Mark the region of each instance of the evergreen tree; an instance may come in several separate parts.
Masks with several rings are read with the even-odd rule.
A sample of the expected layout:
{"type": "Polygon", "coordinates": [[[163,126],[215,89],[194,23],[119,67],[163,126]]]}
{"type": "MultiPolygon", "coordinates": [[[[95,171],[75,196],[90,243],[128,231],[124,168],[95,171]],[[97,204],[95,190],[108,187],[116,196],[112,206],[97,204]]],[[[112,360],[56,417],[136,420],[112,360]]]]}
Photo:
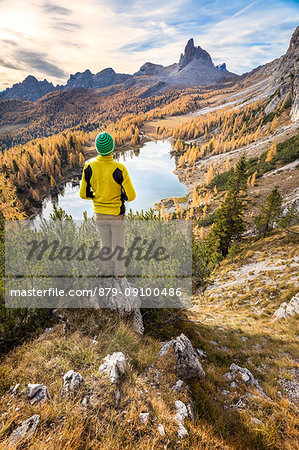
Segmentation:
{"type": "Polygon", "coordinates": [[[279,226],[285,228],[293,225],[297,225],[299,222],[299,214],[297,213],[296,200],[292,203],[287,205],[286,210],[286,211],[283,216],[279,222],[279,226]]]}
{"type": "Polygon", "coordinates": [[[261,237],[265,237],[268,231],[272,230],[279,221],[282,216],[282,198],[278,190],[278,187],[276,186],[266,200],[265,205],[262,205],[261,209],[261,213],[255,218],[255,223],[258,233],[261,237]]]}
{"type": "Polygon", "coordinates": [[[214,223],[209,234],[210,239],[217,241],[218,250],[223,256],[227,255],[230,246],[234,240],[239,241],[245,229],[244,214],[246,207],[246,195],[247,179],[246,158],[244,154],[238,162],[229,180],[228,184],[229,188],[224,200],[218,209],[216,210],[214,223]]]}
{"type": "Polygon", "coordinates": [[[69,139],[69,145],[71,149],[75,149],[75,144],[74,139],[72,134],[69,139]]]}
{"type": "Polygon", "coordinates": [[[19,168],[17,163],[16,162],[14,158],[12,161],[13,165],[13,169],[15,173],[18,173],[19,172],[19,168]]]}

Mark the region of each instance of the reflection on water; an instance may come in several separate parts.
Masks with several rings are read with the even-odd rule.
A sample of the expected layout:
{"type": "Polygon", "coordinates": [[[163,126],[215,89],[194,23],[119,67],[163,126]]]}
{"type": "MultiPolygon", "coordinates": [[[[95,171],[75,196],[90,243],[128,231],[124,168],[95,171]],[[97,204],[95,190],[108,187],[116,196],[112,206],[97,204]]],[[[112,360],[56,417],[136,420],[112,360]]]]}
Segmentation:
{"type": "MultiPolygon", "coordinates": [[[[180,182],[173,172],[175,168],[175,159],[169,155],[170,147],[170,143],[167,141],[146,142],[142,149],[134,149],[115,153],[114,158],[118,161],[125,164],[128,170],[137,194],[135,200],[126,204],[127,211],[131,208],[135,211],[152,207],[157,202],[166,197],[181,196],[186,194],[187,190],[186,186],[180,182]]],[[[42,217],[48,218],[52,210],[52,205],[53,201],[62,208],[75,219],[83,219],[83,211],[87,211],[89,217],[93,215],[92,200],[84,200],[79,197],[79,186],[72,186],[72,183],[67,183],[63,192],[54,199],[48,199],[43,202],[43,206],[42,217]]]]}

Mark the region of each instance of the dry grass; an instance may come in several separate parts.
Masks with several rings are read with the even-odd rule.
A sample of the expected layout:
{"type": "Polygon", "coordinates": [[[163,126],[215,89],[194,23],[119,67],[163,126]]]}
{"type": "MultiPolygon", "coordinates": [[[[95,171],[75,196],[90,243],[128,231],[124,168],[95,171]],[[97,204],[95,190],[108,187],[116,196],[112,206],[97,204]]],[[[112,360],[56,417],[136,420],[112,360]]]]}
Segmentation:
{"type": "Polygon", "coordinates": [[[18,448],[46,449],[177,449],[296,449],[298,440],[298,426],[296,422],[296,407],[280,384],[280,380],[294,381],[293,367],[298,367],[295,317],[271,323],[273,313],[283,301],[288,301],[296,292],[296,268],[293,263],[298,254],[296,237],[278,231],[264,240],[250,240],[238,254],[222,263],[212,276],[218,286],[195,297],[196,308],[185,313],[200,324],[182,320],[184,313],[145,311],[146,336],[141,339],[135,335],[129,325],[110,312],[81,310],[67,311],[68,322],[67,333],[63,335],[63,324],[56,324],[52,333],[43,333],[40,337],[15,348],[2,360],[0,384],[0,448],[6,449],[9,435],[18,424],[34,414],[40,414],[41,423],[37,433],[18,448]],[[164,359],[156,358],[162,342],[183,332],[190,338],[194,347],[203,349],[206,355],[200,359],[206,374],[205,382],[195,380],[179,392],[175,392],[173,387],[178,379],[175,358],[170,354],[164,359]],[[120,387],[121,397],[119,407],[115,405],[115,386],[97,370],[105,356],[115,351],[122,351],[128,359],[128,368],[120,387]],[[269,398],[264,398],[255,388],[246,386],[241,380],[234,389],[225,375],[233,362],[250,370],[269,398]],[[47,385],[49,398],[46,402],[30,405],[24,393],[12,397],[8,392],[10,386],[20,382],[19,391],[26,388],[28,383],[40,383],[47,385]],[[181,400],[187,404],[193,401],[197,420],[186,419],[185,425],[190,435],[179,441],[176,427],[174,400],[181,400]],[[84,377],[84,382],[76,396],[69,398],[61,397],[62,377],[70,368],[77,371],[84,377]],[[234,280],[238,283],[238,270],[255,262],[268,261],[280,270],[267,270],[266,266],[256,274],[250,269],[252,279],[226,288],[220,287],[224,283],[234,280]],[[149,411],[151,417],[145,426],[141,421],[138,414],[149,411]],[[166,437],[161,437],[158,431],[158,423],[165,425],[166,437]],[[86,394],[91,400],[85,408],[81,403],[86,394]],[[94,335],[98,335],[97,344],[90,342],[94,335]],[[288,271],[277,265],[279,261],[288,271]],[[255,424],[252,419],[260,420],[255,424]]]}
{"type": "MultiPolygon", "coordinates": [[[[292,369],[299,367],[298,354],[298,331],[296,317],[271,322],[274,312],[281,303],[289,301],[298,291],[298,264],[295,259],[299,257],[298,246],[298,236],[284,232],[276,232],[265,239],[248,241],[241,252],[230,260],[226,260],[215,271],[212,278],[210,289],[195,297],[196,306],[190,318],[203,321],[199,328],[202,340],[207,339],[203,347],[207,354],[207,363],[214,376],[213,385],[218,382],[222,389],[230,391],[225,397],[231,402],[234,396],[243,399],[245,406],[242,410],[242,415],[250,424],[250,417],[258,418],[263,425],[251,425],[251,429],[260,435],[261,439],[256,447],[249,446],[245,448],[264,448],[262,442],[270,448],[297,448],[298,426],[296,408],[288,394],[279,384],[279,379],[294,380],[292,369]],[[254,401],[240,387],[231,390],[229,381],[225,384],[221,376],[220,367],[225,366],[224,372],[232,361],[243,367],[248,367],[272,401],[266,401],[255,393],[254,401]],[[264,270],[258,271],[256,275],[249,270],[247,274],[249,279],[241,280],[240,270],[254,263],[264,262],[264,270]],[[274,264],[279,270],[266,270],[269,263],[274,264]],[[230,282],[236,282],[224,289],[220,286],[230,282]]],[[[298,226],[292,230],[298,232],[298,226]]]]}

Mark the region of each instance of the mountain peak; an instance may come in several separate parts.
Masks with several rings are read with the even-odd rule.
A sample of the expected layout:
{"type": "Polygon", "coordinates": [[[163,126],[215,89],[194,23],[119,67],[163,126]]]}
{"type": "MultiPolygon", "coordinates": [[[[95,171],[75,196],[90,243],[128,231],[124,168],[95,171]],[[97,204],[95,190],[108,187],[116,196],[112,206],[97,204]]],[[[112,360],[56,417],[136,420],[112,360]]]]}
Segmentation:
{"type": "Polygon", "coordinates": [[[102,70],[99,72],[97,73],[99,74],[103,74],[101,75],[108,74],[115,75],[116,73],[113,68],[109,67],[107,68],[106,68],[102,70]]]}
{"type": "Polygon", "coordinates": [[[216,68],[220,71],[227,71],[226,64],[227,63],[223,63],[216,66],[216,68]]]}
{"type": "Polygon", "coordinates": [[[29,75],[22,81],[25,82],[38,82],[37,78],[31,75],[29,75]]]}
{"type": "Polygon", "coordinates": [[[298,48],[299,46],[299,26],[298,26],[293,33],[290,42],[289,49],[291,49],[298,48]]]}
{"type": "Polygon", "coordinates": [[[210,56],[208,52],[203,49],[199,46],[195,47],[193,38],[190,38],[188,41],[184,51],[184,54],[181,54],[179,64],[179,71],[193,60],[196,59],[202,59],[206,60],[211,63],[212,63],[211,57],[210,56]]]}

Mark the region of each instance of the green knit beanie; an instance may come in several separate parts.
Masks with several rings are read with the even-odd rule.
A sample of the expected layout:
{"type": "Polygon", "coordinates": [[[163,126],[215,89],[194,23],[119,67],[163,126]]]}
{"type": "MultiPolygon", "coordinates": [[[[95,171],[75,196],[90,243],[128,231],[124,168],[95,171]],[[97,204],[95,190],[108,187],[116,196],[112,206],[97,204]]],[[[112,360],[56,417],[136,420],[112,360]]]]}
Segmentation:
{"type": "Polygon", "coordinates": [[[112,153],[114,148],[114,142],[112,136],[107,132],[100,132],[96,137],[95,142],[96,148],[99,154],[103,156],[104,156],[108,155],[112,153]]]}

